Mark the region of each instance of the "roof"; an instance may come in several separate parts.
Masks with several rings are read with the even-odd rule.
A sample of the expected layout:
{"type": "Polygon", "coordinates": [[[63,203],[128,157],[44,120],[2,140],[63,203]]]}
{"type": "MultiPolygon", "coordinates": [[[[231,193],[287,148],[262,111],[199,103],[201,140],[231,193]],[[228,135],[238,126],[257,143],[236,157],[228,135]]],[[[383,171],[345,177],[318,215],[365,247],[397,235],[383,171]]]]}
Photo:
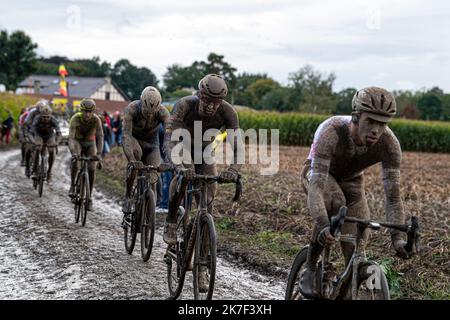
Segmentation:
{"type": "MultiPolygon", "coordinates": [[[[90,97],[101,87],[109,81],[104,77],[87,77],[67,76],[66,80],[68,84],[68,92],[69,96],[78,97],[90,97]]],[[[22,87],[34,88],[34,81],[40,81],[40,94],[49,95],[53,95],[59,91],[59,84],[60,78],[59,76],[45,75],[31,75],[19,83],[18,87],[22,87]]],[[[111,80],[112,85],[118,90],[125,100],[129,100],[126,94],[111,80]]]]}
{"type": "MultiPolygon", "coordinates": [[[[115,101],[109,100],[93,99],[96,103],[96,111],[106,111],[110,113],[112,113],[116,111],[118,111],[122,112],[125,107],[131,102],[127,101],[115,101]]],[[[50,101],[54,98],[62,98],[57,96],[52,95],[40,94],[30,94],[24,93],[24,95],[35,97],[38,99],[46,99],[50,101]]],[[[75,100],[80,100],[83,98],[79,97],[74,97],[70,96],[72,97],[67,97],[69,103],[73,103],[71,102],[75,100]]]]}

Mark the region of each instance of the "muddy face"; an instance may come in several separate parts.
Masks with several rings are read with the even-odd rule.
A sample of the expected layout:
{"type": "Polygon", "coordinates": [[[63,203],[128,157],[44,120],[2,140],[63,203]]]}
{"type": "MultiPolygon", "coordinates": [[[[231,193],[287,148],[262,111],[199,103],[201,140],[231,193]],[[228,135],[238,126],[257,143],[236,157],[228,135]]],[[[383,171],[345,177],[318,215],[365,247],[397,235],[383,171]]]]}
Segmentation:
{"type": "Polygon", "coordinates": [[[367,113],[363,112],[360,117],[358,124],[358,128],[357,132],[359,137],[359,141],[363,144],[369,146],[373,145],[378,141],[385,129],[387,124],[383,122],[380,122],[370,118],[367,113]]]}
{"type": "Polygon", "coordinates": [[[93,112],[91,111],[83,111],[82,114],[83,112],[83,117],[82,115],[83,121],[85,121],[86,122],[90,120],[93,116],[93,112]]]}
{"type": "Polygon", "coordinates": [[[213,117],[214,115],[217,111],[220,105],[222,100],[218,99],[211,100],[206,97],[200,96],[199,108],[199,112],[200,116],[205,117],[213,117]]]}

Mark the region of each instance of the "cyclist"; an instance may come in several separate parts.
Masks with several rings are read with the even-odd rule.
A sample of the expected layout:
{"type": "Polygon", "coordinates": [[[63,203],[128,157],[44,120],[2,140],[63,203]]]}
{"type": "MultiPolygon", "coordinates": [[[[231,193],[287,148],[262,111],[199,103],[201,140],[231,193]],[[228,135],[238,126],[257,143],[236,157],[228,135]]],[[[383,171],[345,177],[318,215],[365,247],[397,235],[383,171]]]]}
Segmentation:
{"type": "MultiPolygon", "coordinates": [[[[80,112],[75,113],[70,120],[68,145],[73,158],[71,166],[71,184],[69,194],[72,198],[74,194],[76,175],[80,165],[78,159],[81,155],[89,157],[93,160],[100,160],[103,149],[103,132],[102,123],[99,117],[94,112],[96,105],[93,99],[84,98],[80,103],[80,112]]],[[[90,162],[88,167],[90,191],[91,198],[89,200],[87,210],[92,210],[92,195],[95,179],[96,162],[90,162]]]]}
{"type": "MultiPolygon", "coordinates": [[[[126,190],[125,199],[122,210],[124,213],[124,219],[128,218],[131,211],[131,201],[130,197],[134,181],[136,177],[138,169],[146,165],[158,166],[161,162],[160,151],[159,137],[158,130],[161,123],[164,127],[169,117],[169,113],[167,109],[161,105],[162,98],[160,93],[155,87],[149,86],[142,91],[140,99],[132,102],[124,109],[123,132],[123,150],[128,160],[130,171],[127,170],[126,181],[126,190]]],[[[156,183],[151,185],[156,197],[156,183]]]]}
{"type": "MultiPolygon", "coordinates": [[[[202,138],[204,132],[209,129],[217,129],[221,130],[230,129],[236,130],[239,129],[239,121],[237,113],[231,105],[223,99],[227,96],[228,89],[225,81],[221,76],[214,74],[208,74],[199,81],[199,89],[196,95],[182,98],[176,103],[167,126],[165,141],[168,160],[174,162],[170,154],[178,141],[172,141],[172,133],[178,129],[187,129],[191,136],[191,154],[194,154],[194,138],[202,138]],[[201,121],[202,127],[201,137],[194,137],[194,121],[201,121]]],[[[163,238],[166,243],[172,245],[176,244],[176,223],[177,211],[185,191],[187,184],[185,181],[179,193],[175,191],[176,181],[176,175],[172,180],[170,187],[169,209],[164,230],[163,238]]],[[[202,157],[202,163],[193,163],[175,164],[177,171],[182,172],[188,182],[196,174],[217,175],[216,164],[207,164],[202,157]]],[[[233,181],[237,178],[240,167],[236,160],[237,154],[238,143],[232,143],[235,161],[225,170],[221,172],[220,177],[226,181],[233,181]]],[[[199,285],[201,290],[207,290],[208,284],[206,270],[200,270],[199,277],[199,285]]],[[[208,191],[208,208],[212,214],[214,196],[217,185],[215,182],[208,191]]],[[[202,150],[210,144],[212,141],[202,141],[202,150]]]]}
{"type": "MultiPolygon", "coordinates": [[[[381,163],[382,167],[385,196],[385,206],[386,220],[393,223],[405,223],[402,203],[400,197],[400,165],[402,154],[400,144],[393,132],[388,128],[387,124],[396,113],[396,104],[394,96],[386,90],[378,87],[368,87],[356,92],[352,101],[352,111],[351,116],[335,116],[326,120],[320,125],[315,133],[309,155],[304,164],[301,174],[302,183],[308,198],[307,205],[315,223],[307,257],[306,269],[300,281],[300,291],[307,298],[317,297],[316,278],[316,271],[317,261],[325,244],[330,244],[334,242],[334,238],[330,233],[330,217],[336,214],[341,206],[348,205],[348,215],[364,219],[369,219],[369,210],[364,191],[363,170],[377,163],[381,163]]],[[[402,240],[400,231],[391,229],[391,238],[393,247],[401,258],[409,258],[412,253],[406,251],[405,246],[406,242],[402,240]]],[[[346,263],[350,260],[353,248],[351,244],[343,243],[341,245],[346,263]]],[[[341,233],[356,234],[356,225],[351,224],[344,224],[341,233]]],[[[368,236],[366,231],[364,238],[368,236]]]]}
{"type": "Polygon", "coordinates": [[[39,158],[37,154],[41,149],[44,143],[47,144],[49,154],[48,161],[47,182],[51,182],[51,172],[55,157],[55,147],[61,138],[61,134],[58,122],[52,115],[52,110],[50,106],[45,106],[41,108],[40,114],[35,117],[31,126],[29,138],[34,147],[33,149],[34,157],[33,173],[32,178],[35,179],[36,177],[39,158]]]}
{"type": "Polygon", "coordinates": [[[30,137],[30,131],[33,121],[36,116],[40,114],[40,112],[43,107],[50,106],[48,100],[42,99],[36,103],[34,107],[30,110],[25,118],[24,123],[22,127],[23,131],[23,138],[26,143],[25,152],[25,174],[29,179],[31,174],[30,166],[32,162],[32,158],[33,145],[30,140],[29,135],[30,137]]]}
{"type": "Polygon", "coordinates": [[[30,110],[33,107],[26,107],[24,111],[19,117],[18,125],[19,131],[19,140],[21,144],[21,166],[25,167],[26,165],[25,159],[25,155],[27,148],[27,142],[25,139],[24,132],[24,128],[25,120],[28,115],[30,110]]]}

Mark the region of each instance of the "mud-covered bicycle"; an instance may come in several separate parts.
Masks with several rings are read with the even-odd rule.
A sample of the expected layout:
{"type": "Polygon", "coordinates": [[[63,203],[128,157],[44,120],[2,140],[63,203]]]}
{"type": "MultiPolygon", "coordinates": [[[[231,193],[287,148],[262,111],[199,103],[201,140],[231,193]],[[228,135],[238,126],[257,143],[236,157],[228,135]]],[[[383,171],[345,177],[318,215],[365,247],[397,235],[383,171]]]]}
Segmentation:
{"type": "MultiPolygon", "coordinates": [[[[316,281],[320,299],[383,300],[389,300],[390,296],[388,283],[384,272],[376,262],[367,260],[362,246],[363,232],[367,229],[378,230],[382,227],[395,229],[407,233],[407,243],[405,248],[407,252],[419,252],[419,226],[418,217],[412,216],[410,224],[394,224],[386,222],[378,222],[351,217],[347,217],[348,208],[344,206],[340,208],[339,213],[335,216],[331,218],[330,233],[335,237],[337,241],[353,243],[353,253],[342,274],[337,273],[331,260],[331,246],[325,246],[318,263],[316,281]],[[357,235],[340,234],[340,228],[345,223],[357,223],[357,235]]],[[[306,245],[297,255],[292,265],[288,278],[285,296],[285,300],[301,300],[306,299],[302,295],[299,289],[299,283],[306,264],[308,249],[306,245]]]]}
{"type": "MultiPolygon", "coordinates": [[[[214,182],[223,183],[234,183],[236,187],[233,201],[238,201],[242,192],[242,181],[240,176],[234,181],[222,181],[219,176],[204,175],[196,174],[190,182],[190,187],[186,191],[183,203],[179,208],[177,216],[177,234],[176,245],[168,245],[164,258],[167,266],[168,286],[170,295],[169,299],[177,299],[181,293],[184,283],[186,272],[192,270],[193,274],[194,299],[199,300],[208,300],[212,299],[214,287],[216,268],[216,255],[217,251],[216,232],[212,214],[208,208],[207,197],[209,184],[214,182]],[[209,287],[205,290],[199,287],[199,274],[202,269],[206,273],[209,287]],[[197,194],[198,208],[195,214],[191,215],[192,197],[197,194]],[[194,254],[194,260],[191,267],[191,260],[194,254]]],[[[177,179],[177,192],[179,192],[184,178],[182,174],[178,174],[177,179]]]]}

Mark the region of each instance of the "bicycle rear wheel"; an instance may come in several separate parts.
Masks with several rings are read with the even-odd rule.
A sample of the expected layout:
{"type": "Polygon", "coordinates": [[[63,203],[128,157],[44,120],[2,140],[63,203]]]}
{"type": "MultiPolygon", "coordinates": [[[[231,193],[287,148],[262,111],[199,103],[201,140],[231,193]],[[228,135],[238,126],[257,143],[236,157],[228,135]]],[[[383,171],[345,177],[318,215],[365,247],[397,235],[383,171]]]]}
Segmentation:
{"type": "Polygon", "coordinates": [[[149,190],[148,195],[145,199],[145,201],[142,206],[141,213],[141,220],[142,218],[141,227],[141,255],[144,262],[148,261],[150,257],[154,240],[155,224],[155,200],[153,190],[149,190]]]}
{"type": "Polygon", "coordinates": [[[167,265],[168,288],[170,295],[169,299],[177,299],[181,293],[184,283],[188,262],[186,260],[186,252],[188,240],[188,236],[190,233],[186,225],[185,209],[180,206],[178,210],[178,216],[179,217],[177,224],[177,238],[176,245],[173,246],[169,245],[165,254],[164,259],[167,265]]]}
{"type": "MultiPolygon", "coordinates": [[[[140,209],[135,206],[133,206],[132,212],[130,215],[130,221],[125,223],[124,232],[124,241],[126,252],[131,255],[134,249],[137,235],[136,225],[137,227],[136,215],[137,215],[136,211],[140,209]]],[[[135,205],[137,202],[137,196],[138,198],[136,186],[135,188],[134,186],[131,196],[131,200],[135,205]]]]}
{"type": "Polygon", "coordinates": [[[369,261],[359,264],[358,268],[357,285],[357,300],[390,300],[390,294],[387,279],[383,271],[378,264],[374,262],[369,261]]]}
{"type": "Polygon", "coordinates": [[[299,251],[299,252],[295,258],[290,271],[287,284],[285,295],[285,300],[302,300],[303,297],[299,290],[299,284],[301,275],[306,263],[308,250],[308,246],[299,251]]]}
{"type": "Polygon", "coordinates": [[[81,225],[85,227],[87,215],[88,209],[88,204],[90,197],[90,191],[89,178],[88,173],[85,173],[83,174],[84,178],[84,198],[82,201],[84,202],[83,209],[81,212],[81,225]]]}
{"type": "Polygon", "coordinates": [[[195,246],[193,273],[194,299],[199,300],[211,300],[213,295],[216,269],[216,257],[217,249],[215,228],[212,216],[208,213],[201,215],[199,227],[197,230],[197,236],[195,246]],[[204,281],[201,281],[201,272],[205,278],[204,281]]]}

